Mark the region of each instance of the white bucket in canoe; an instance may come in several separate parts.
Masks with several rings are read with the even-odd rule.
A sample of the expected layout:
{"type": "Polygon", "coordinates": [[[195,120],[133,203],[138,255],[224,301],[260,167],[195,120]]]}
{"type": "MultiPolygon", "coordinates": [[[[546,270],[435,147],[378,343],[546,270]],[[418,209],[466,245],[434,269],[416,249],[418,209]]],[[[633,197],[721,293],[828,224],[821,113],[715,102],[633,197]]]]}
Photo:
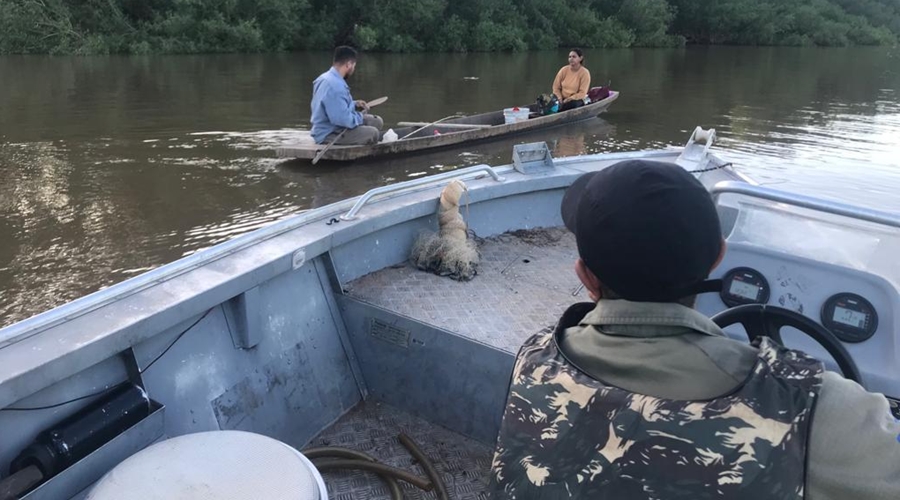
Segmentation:
{"type": "Polygon", "coordinates": [[[511,124],[521,122],[528,120],[530,109],[526,107],[519,108],[518,106],[513,108],[506,108],[503,110],[504,120],[505,124],[511,124]]]}

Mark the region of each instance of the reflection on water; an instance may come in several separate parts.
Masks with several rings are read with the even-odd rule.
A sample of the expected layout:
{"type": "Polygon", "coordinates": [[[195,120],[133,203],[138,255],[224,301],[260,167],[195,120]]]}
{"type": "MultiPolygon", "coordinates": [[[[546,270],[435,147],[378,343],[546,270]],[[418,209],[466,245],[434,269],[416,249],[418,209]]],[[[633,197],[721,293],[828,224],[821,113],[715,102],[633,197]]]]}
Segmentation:
{"type": "Polygon", "coordinates": [[[732,157],[748,163],[757,169],[754,173],[772,178],[774,182],[786,184],[787,188],[860,204],[883,210],[900,211],[900,203],[896,195],[900,180],[900,100],[893,90],[879,89],[877,96],[893,95],[896,101],[878,99],[866,105],[837,102],[831,106],[828,116],[812,107],[799,108],[788,118],[780,121],[770,120],[755,124],[742,123],[749,119],[738,116],[732,117],[731,131],[737,127],[748,130],[739,137],[728,136],[721,144],[733,152],[732,157]],[[767,131],[758,130],[761,125],[766,127],[767,131]]]}
{"type": "MultiPolygon", "coordinates": [[[[307,132],[310,82],[328,66],[329,54],[138,57],[0,57],[0,273],[0,325],[4,325],[293,214],[364,192],[371,187],[479,163],[508,164],[513,144],[546,140],[555,157],[682,145],[696,125],[717,128],[721,152],[749,175],[778,187],[836,198],[880,209],[900,211],[895,194],[900,186],[900,62],[895,49],[695,48],[674,50],[589,50],[586,62],[596,83],[610,81],[623,95],[602,118],[506,139],[405,158],[340,165],[277,161],[272,149],[307,132]]],[[[521,54],[419,55],[365,55],[351,84],[357,98],[391,96],[378,110],[389,126],[398,121],[432,121],[453,113],[472,114],[530,102],[547,90],[557,69],[566,62],[564,51],[521,54]]]]}

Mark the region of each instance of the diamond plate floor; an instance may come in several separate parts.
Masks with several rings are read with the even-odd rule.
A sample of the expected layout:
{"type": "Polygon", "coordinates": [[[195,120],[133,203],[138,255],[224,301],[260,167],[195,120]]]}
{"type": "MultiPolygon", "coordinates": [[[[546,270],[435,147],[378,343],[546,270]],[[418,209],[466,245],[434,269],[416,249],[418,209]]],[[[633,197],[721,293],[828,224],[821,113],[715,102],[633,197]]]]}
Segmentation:
{"type": "MultiPolygon", "coordinates": [[[[428,477],[398,440],[399,433],[404,432],[412,438],[429,458],[442,477],[453,500],[483,500],[487,498],[485,491],[492,455],[492,448],[387,405],[374,402],[369,402],[357,406],[312,440],[308,447],[329,446],[338,446],[365,452],[382,462],[414,473],[422,477],[428,477]]],[[[388,490],[376,475],[358,471],[328,471],[323,474],[331,500],[360,500],[391,499],[388,490]]],[[[424,492],[399,480],[405,498],[413,500],[437,498],[433,492],[424,492]]]]}
{"type": "Polygon", "coordinates": [[[545,328],[553,326],[568,306],[576,302],[588,300],[587,293],[579,288],[580,283],[574,271],[577,249],[573,235],[564,228],[542,228],[508,233],[483,240],[479,245],[481,260],[478,275],[470,282],[459,282],[419,270],[408,264],[375,272],[348,283],[345,287],[350,296],[400,314],[493,346],[514,353],[529,336],[545,328]]]}

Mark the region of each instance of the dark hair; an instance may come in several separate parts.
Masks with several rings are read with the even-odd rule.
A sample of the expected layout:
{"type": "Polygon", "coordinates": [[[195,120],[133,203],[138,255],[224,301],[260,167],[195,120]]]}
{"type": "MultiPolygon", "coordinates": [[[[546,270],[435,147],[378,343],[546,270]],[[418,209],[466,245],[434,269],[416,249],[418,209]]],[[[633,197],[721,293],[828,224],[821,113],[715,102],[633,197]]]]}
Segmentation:
{"type": "Polygon", "coordinates": [[[357,51],[351,47],[347,46],[339,46],[334,50],[333,64],[339,64],[351,61],[357,61],[357,51]]]}
{"type": "Polygon", "coordinates": [[[581,59],[583,63],[584,57],[582,49],[578,48],[573,48],[569,51],[571,52],[575,52],[581,59]]]}

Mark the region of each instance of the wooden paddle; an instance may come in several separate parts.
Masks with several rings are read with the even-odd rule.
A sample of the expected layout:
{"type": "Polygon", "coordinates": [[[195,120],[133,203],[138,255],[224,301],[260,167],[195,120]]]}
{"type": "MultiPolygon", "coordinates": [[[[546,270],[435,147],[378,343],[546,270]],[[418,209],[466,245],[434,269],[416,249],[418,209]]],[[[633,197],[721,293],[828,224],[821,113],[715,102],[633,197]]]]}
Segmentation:
{"type": "MultiPolygon", "coordinates": [[[[472,129],[491,128],[495,125],[483,124],[449,123],[442,123],[440,128],[455,129],[472,129]]],[[[401,121],[397,123],[397,127],[417,127],[427,125],[426,122],[417,122],[401,121]]]]}
{"type": "Polygon", "coordinates": [[[318,152],[312,160],[312,164],[314,165],[321,159],[324,154],[335,142],[341,138],[348,129],[344,129],[322,149],[318,152]]]}
{"type": "Polygon", "coordinates": [[[433,122],[427,124],[400,138],[399,140],[405,139],[426,128],[449,119],[459,117],[463,115],[455,114],[443,118],[433,122]]]}
{"type": "Polygon", "coordinates": [[[387,101],[389,97],[385,96],[383,97],[377,98],[367,102],[363,101],[365,108],[360,108],[357,104],[361,101],[356,101],[357,105],[356,109],[361,112],[365,113],[369,111],[373,107],[381,104],[387,101]]]}
{"type": "Polygon", "coordinates": [[[382,96],[384,97],[377,98],[367,102],[366,104],[368,108],[371,108],[376,106],[382,104],[388,100],[388,96],[382,96]]]}

